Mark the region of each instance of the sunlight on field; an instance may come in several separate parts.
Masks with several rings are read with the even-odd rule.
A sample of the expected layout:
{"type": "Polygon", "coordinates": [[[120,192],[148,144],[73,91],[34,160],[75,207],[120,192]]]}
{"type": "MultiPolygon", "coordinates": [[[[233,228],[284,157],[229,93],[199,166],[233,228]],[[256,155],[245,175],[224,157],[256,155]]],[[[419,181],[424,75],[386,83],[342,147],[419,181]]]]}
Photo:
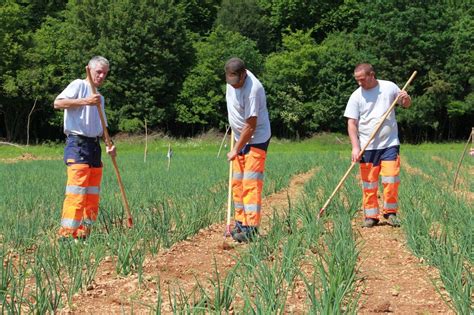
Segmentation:
{"type": "MultiPolygon", "coordinates": [[[[130,230],[125,229],[123,209],[118,188],[109,159],[104,155],[105,170],[102,186],[99,218],[90,238],[83,244],[59,244],[55,241],[60,219],[66,176],[61,154],[62,145],[34,146],[26,149],[8,148],[1,150],[0,175],[2,182],[0,189],[0,255],[2,259],[0,302],[4,312],[22,311],[42,313],[74,306],[73,296],[93,286],[97,271],[103,264],[113,264],[114,274],[122,277],[136,275],[143,281],[145,260],[188,238],[212,224],[224,220],[227,191],[227,165],[224,148],[220,158],[216,157],[221,138],[176,140],[156,139],[149,143],[147,163],[143,161],[143,142],[129,139],[116,141],[119,152],[118,161],[136,225],[130,230]],[[168,172],[166,154],[170,142],[175,153],[168,172]],[[22,159],[25,150],[30,156],[22,159]]],[[[192,297],[183,292],[169,300],[169,296],[159,296],[147,310],[155,310],[165,306],[180,313],[187,309],[228,311],[231,307],[245,313],[258,308],[264,313],[286,308],[297,287],[307,297],[302,300],[301,311],[318,313],[349,312],[357,310],[356,278],[357,249],[351,222],[360,206],[361,193],[356,176],[350,177],[339,195],[329,207],[328,216],[316,221],[317,212],[349,165],[350,146],[343,135],[327,134],[297,143],[275,139],[270,145],[265,176],[264,195],[269,195],[286,187],[294,176],[317,168],[318,172],[304,186],[305,194],[288,204],[284,210],[271,218],[265,240],[255,243],[239,255],[238,268],[231,268],[221,280],[227,286],[214,282],[215,288],[192,297]],[[220,291],[221,301],[213,298],[220,291]]],[[[464,160],[458,193],[450,190],[454,170],[462,150],[462,144],[402,146],[402,184],[400,193],[403,228],[409,246],[416,255],[439,270],[443,285],[450,294],[452,307],[461,313],[469,310],[473,284],[472,273],[472,205],[474,188],[472,174],[474,159],[464,160]]]]}

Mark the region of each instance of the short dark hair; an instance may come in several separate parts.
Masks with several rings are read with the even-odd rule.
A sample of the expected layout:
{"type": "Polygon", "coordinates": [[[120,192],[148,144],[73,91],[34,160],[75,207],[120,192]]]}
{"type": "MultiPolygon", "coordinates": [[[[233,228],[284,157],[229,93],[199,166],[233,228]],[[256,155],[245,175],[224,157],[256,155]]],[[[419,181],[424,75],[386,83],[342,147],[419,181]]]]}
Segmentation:
{"type": "Polygon", "coordinates": [[[354,72],[363,71],[367,74],[373,73],[375,76],[375,70],[373,66],[369,63],[359,63],[361,64],[357,64],[354,70],[354,72]]]}
{"type": "Polygon", "coordinates": [[[235,57],[231,58],[226,62],[224,69],[226,73],[242,73],[246,69],[244,61],[239,58],[235,57]]]}

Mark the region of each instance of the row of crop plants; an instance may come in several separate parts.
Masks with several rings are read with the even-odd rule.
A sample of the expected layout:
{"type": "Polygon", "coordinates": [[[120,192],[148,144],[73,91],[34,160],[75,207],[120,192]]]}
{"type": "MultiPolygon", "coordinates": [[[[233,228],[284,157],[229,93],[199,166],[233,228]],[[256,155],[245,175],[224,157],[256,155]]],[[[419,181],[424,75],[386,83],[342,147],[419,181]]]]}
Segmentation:
{"type": "MultiPolygon", "coordinates": [[[[144,164],[142,154],[129,153],[119,156],[123,179],[134,218],[134,226],[131,230],[123,227],[124,215],[119,192],[109,160],[104,158],[105,168],[102,186],[99,218],[91,236],[86,243],[60,242],[55,241],[60,218],[60,211],[63,198],[65,179],[65,168],[60,161],[38,161],[0,164],[0,178],[10,179],[8,185],[2,185],[0,195],[0,258],[3,263],[0,268],[0,301],[2,312],[19,313],[23,311],[39,313],[53,312],[67,305],[75,293],[85,290],[93,282],[97,269],[107,256],[112,256],[117,274],[127,275],[134,272],[141,277],[145,257],[188,237],[205,227],[224,218],[227,192],[227,164],[223,158],[217,160],[214,152],[193,152],[188,154],[184,153],[174,156],[168,172],[165,159],[151,158],[144,164]]],[[[308,171],[312,166],[311,154],[293,154],[283,153],[269,155],[264,194],[267,195],[288,185],[292,174],[308,171]]]]}
{"type": "MultiPolygon", "coordinates": [[[[1,186],[0,257],[3,262],[0,273],[0,301],[3,312],[16,313],[23,311],[43,313],[64,307],[74,294],[86,288],[94,279],[96,270],[105,257],[111,255],[115,256],[117,274],[141,273],[144,257],[191,235],[213,222],[224,219],[227,164],[211,154],[196,154],[175,156],[170,171],[166,171],[166,161],[159,160],[143,163],[142,156],[131,154],[120,158],[124,180],[135,221],[135,227],[128,231],[121,228],[123,216],[119,193],[108,161],[103,186],[100,219],[92,237],[84,244],[58,244],[53,241],[58,224],[65,178],[63,165],[56,161],[40,161],[0,165],[0,177],[12,179],[11,184],[1,186]]],[[[235,267],[212,283],[214,290],[210,292],[204,289],[191,297],[179,292],[168,297],[160,297],[154,311],[160,313],[162,300],[169,298],[175,312],[203,313],[228,311],[231,307],[245,313],[280,313],[286,311],[298,284],[304,284],[306,301],[303,311],[313,313],[356,312],[358,296],[355,291],[357,250],[350,222],[360,205],[360,189],[351,176],[320,221],[316,220],[317,212],[345,170],[345,159],[334,153],[315,154],[277,153],[269,156],[266,175],[265,195],[287,185],[292,175],[316,167],[318,171],[312,180],[305,185],[306,197],[288,205],[287,211],[274,215],[268,235],[260,241],[249,246],[235,267]]],[[[403,185],[399,195],[403,206],[403,225],[409,245],[415,254],[438,268],[444,287],[450,296],[449,304],[459,313],[472,313],[472,287],[473,235],[472,204],[461,195],[453,193],[450,188],[452,178],[441,162],[413,152],[403,153],[408,164],[421,170],[424,175],[403,170],[403,185]]],[[[444,159],[453,158],[439,154],[444,159]]]]}
{"type": "Polygon", "coordinates": [[[328,213],[321,218],[317,218],[318,211],[336,184],[339,176],[345,171],[335,162],[341,159],[339,155],[334,153],[325,153],[311,156],[316,173],[304,186],[304,195],[297,200],[289,200],[287,207],[282,211],[275,211],[271,219],[268,233],[241,252],[236,265],[224,275],[216,273],[210,283],[211,289],[204,289],[208,287],[201,283],[199,292],[187,293],[177,288],[167,297],[160,297],[157,304],[152,310],[157,313],[165,312],[198,314],[217,313],[269,314],[296,313],[324,314],[357,313],[358,294],[356,290],[356,273],[358,254],[355,237],[351,225],[351,221],[359,205],[360,193],[353,178],[343,193],[346,198],[335,198],[334,202],[328,209],[328,213]],[[172,309],[162,309],[163,301],[168,298],[172,309]]]}
{"type": "MultiPolygon", "coordinates": [[[[315,219],[317,212],[342,174],[338,163],[342,160],[337,156],[328,154],[323,157],[319,156],[315,166],[320,168],[315,178],[306,185],[306,197],[295,204],[289,204],[286,213],[274,216],[270,232],[261,242],[251,245],[248,252],[242,255],[238,264],[222,279],[212,282],[214,290],[210,292],[203,289],[197,295],[187,296],[181,291],[170,297],[174,312],[201,313],[235,311],[245,313],[280,313],[296,311],[288,306],[298,282],[304,282],[306,301],[302,312],[315,314],[356,313],[359,296],[355,289],[357,253],[355,240],[350,222],[359,206],[360,188],[351,176],[341,190],[340,197],[335,199],[327,211],[327,215],[320,220],[315,219]],[[308,262],[312,267],[308,271],[308,262]]],[[[400,201],[403,205],[402,221],[408,244],[413,253],[438,269],[442,286],[436,280],[436,275],[431,279],[445,301],[457,314],[473,314],[473,267],[474,221],[472,217],[472,201],[469,196],[453,192],[451,187],[458,155],[452,152],[438,153],[437,157],[412,151],[403,154],[407,168],[402,167],[403,184],[400,193],[400,201]],[[450,295],[446,298],[443,293],[444,289],[450,295]]],[[[472,193],[472,182],[466,175],[460,189],[472,193]]],[[[467,173],[472,172],[472,161],[468,160],[463,166],[467,173]]],[[[161,298],[154,311],[160,312],[161,298]]]]}
{"type": "MultiPolygon", "coordinates": [[[[444,288],[450,295],[446,302],[459,314],[470,314],[474,313],[473,295],[474,281],[473,272],[474,252],[473,248],[474,236],[473,202],[467,195],[453,192],[452,183],[455,168],[449,166],[457,164],[457,158],[451,153],[440,153],[433,159],[431,155],[421,155],[414,152],[409,152],[405,155],[407,164],[418,171],[404,169],[404,178],[403,187],[400,198],[404,206],[403,211],[404,216],[403,227],[406,233],[408,244],[415,255],[423,259],[429,264],[438,269],[442,285],[437,284],[440,290],[444,288]]],[[[472,186],[467,184],[462,187],[473,194],[472,186]]],[[[472,169],[472,161],[467,160],[464,167],[472,169]]]]}

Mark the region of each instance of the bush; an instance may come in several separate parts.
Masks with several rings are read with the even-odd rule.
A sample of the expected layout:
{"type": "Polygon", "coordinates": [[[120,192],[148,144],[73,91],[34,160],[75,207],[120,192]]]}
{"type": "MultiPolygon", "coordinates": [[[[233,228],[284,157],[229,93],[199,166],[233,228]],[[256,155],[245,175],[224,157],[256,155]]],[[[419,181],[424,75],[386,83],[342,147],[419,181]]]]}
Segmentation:
{"type": "Polygon", "coordinates": [[[119,123],[119,130],[123,132],[132,133],[136,133],[142,130],[143,130],[144,126],[143,122],[137,118],[134,118],[130,119],[122,119],[119,123]]]}

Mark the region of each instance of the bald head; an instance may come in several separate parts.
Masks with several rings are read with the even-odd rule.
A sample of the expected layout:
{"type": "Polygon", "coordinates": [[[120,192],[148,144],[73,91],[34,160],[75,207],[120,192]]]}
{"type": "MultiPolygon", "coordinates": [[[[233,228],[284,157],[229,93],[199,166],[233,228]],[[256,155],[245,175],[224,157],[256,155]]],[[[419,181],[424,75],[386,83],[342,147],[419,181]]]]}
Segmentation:
{"type": "Polygon", "coordinates": [[[375,75],[375,71],[372,65],[368,63],[362,63],[355,66],[354,73],[358,72],[362,72],[362,70],[365,74],[370,75],[372,74],[375,75]]]}

